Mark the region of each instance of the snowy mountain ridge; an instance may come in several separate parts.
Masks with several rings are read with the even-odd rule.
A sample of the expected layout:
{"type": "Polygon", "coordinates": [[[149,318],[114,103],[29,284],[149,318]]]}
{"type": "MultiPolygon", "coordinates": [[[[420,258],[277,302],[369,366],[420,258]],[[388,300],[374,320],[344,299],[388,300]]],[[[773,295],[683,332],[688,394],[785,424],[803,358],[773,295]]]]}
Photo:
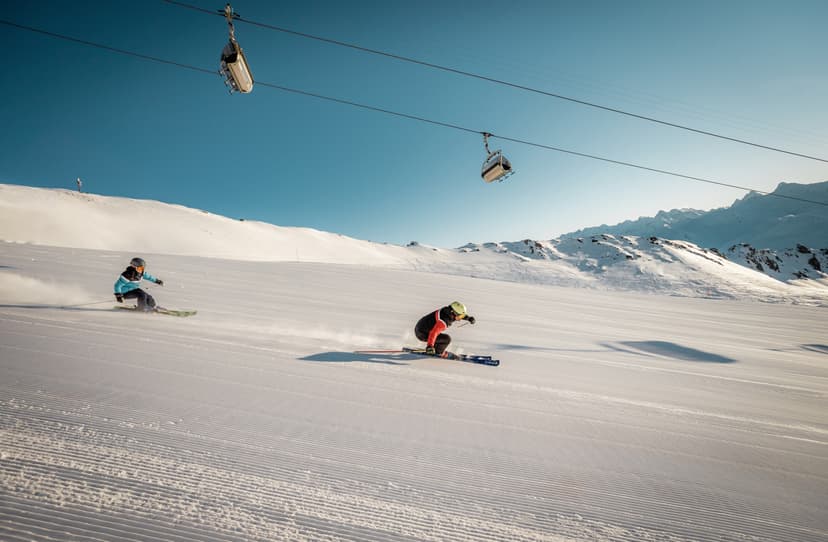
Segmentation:
{"type": "MultiPolygon", "coordinates": [[[[715,249],[703,249],[692,243],[652,237],[646,238],[602,234],[585,238],[563,238],[546,241],[526,239],[520,242],[502,243],[469,244],[457,250],[467,253],[494,253],[523,262],[526,268],[570,268],[575,279],[560,275],[554,277],[554,284],[585,286],[583,277],[590,277],[595,287],[652,292],[693,297],[758,298],[765,301],[780,300],[796,301],[796,297],[784,297],[796,291],[814,293],[827,290],[828,282],[828,250],[814,252],[804,246],[798,251],[785,251],[782,257],[774,251],[752,251],[742,246],[738,251],[726,255],[715,249]]],[[[548,275],[540,277],[524,277],[523,282],[553,282],[548,275]]]]}
{"type": "Polygon", "coordinates": [[[254,221],[232,219],[191,208],[159,202],[0,184],[0,239],[7,242],[120,252],[126,258],[136,255],[173,255],[245,261],[274,262],[282,261],[365,265],[533,284],[654,293],[678,296],[725,298],[828,305],[828,254],[824,251],[793,250],[789,258],[741,247],[729,255],[716,249],[704,249],[689,241],[607,234],[542,241],[526,240],[514,242],[473,244],[451,249],[430,247],[414,242],[405,247],[359,240],[336,234],[305,228],[281,227],[254,221]]]}
{"type": "Polygon", "coordinates": [[[828,248],[828,207],[809,202],[823,202],[828,204],[828,182],[811,184],[780,183],[772,194],[764,195],[752,192],[734,202],[730,207],[704,211],[689,209],[677,209],[669,211],[661,211],[653,217],[642,217],[633,221],[587,228],[566,234],[560,237],[587,237],[600,234],[629,235],[641,237],[657,237],[687,241],[703,247],[714,248],[724,252],[737,245],[746,244],[758,249],[791,250],[800,245],[817,249],[828,248]]]}
{"type": "MultiPolygon", "coordinates": [[[[798,243],[795,248],[786,250],[756,249],[746,243],[737,244],[724,251],[702,248],[693,243],[666,239],[653,236],[646,238],[624,235],[599,234],[586,237],[566,237],[545,241],[527,239],[517,242],[485,243],[481,245],[469,244],[458,249],[465,252],[474,252],[483,249],[504,254],[510,253],[522,259],[552,261],[565,260],[575,265],[583,272],[602,274],[610,267],[619,263],[650,259],[664,263],[677,261],[678,253],[685,251],[689,254],[696,255],[726,267],[726,262],[735,263],[765,274],[774,279],[786,282],[802,279],[824,280],[828,278],[828,249],[812,249],[798,243]]],[[[635,273],[643,272],[639,268],[635,273]]]]}
{"type": "Polygon", "coordinates": [[[700,247],[706,247],[729,260],[766,274],[775,279],[785,281],[800,279],[825,279],[828,268],[828,212],[825,207],[807,201],[828,202],[828,182],[806,185],[781,182],[772,195],[763,195],[753,192],[734,202],[730,207],[705,211],[690,209],[677,209],[659,212],[653,217],[643,217],[611,226],[605,225],[588,228],[565,234],[561,238],[591,238],[604,234],[688,241],[700,247]]]}
{"type": "Polygon", "coordinates": [[[726,257],[730,260],[755,269],[779,280],[810,279],[823,279],[828,276],[828,248],[812,249],[798,243],[794,249],[777,250],[767,249],[757,249],[746,243],[741,243],[731,247],[727,250],[726,257]]]}

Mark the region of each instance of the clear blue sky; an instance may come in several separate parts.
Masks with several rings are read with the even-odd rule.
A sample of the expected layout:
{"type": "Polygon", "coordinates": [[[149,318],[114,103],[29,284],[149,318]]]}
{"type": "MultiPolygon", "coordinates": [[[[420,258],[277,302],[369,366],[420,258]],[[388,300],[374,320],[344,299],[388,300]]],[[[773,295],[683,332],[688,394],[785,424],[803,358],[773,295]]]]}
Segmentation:
{"type": "MultiPolygon", "coordinates": [[[[707,209],[729,205],[745,192],[615,165],[495,139],[491,146],[503,149],[518,172],[506,183],[487,185],[478,176],[485,153],[478,135],[258,86],[248,95],[228,95],[220,77],[149,61],[0,25],[0,45],[5,54],[0,105],[0,182],[74,189],[78,175],[91,193],[166,201],[233,217],[321,229],[363,239],[400,244],[414,241],[448,248],[471,242],[547,239],[581,228],[631,219],[674,208],[707,209]]],[[[290,2],[239,0],[232,6],[246,19],[414,58],[733,137],[825,158],[828,154],[827,1],[763,1],[469,1],[313,0],[290,2]]],[[[806,183],[828,181],[828,164],[706,137],[559,100],[238,22],[235,30],[257,80],[523,140],[766,191],[783,181],[806,183]]],[[[218,69],[219,52],[227,40],[227,24],[220,18],[156,0],[71,2],[61,1],[2,2],[4,20],[201,68],[218,69]]],[[[223,8],[223,1],[188,1],[209,10],[223,8]]]]}

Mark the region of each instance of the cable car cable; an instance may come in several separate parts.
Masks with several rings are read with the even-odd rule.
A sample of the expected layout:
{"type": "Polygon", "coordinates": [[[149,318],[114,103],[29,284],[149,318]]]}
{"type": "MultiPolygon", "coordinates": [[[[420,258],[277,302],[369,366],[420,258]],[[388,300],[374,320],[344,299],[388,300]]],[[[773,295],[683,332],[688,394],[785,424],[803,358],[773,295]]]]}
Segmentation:
{"type": "MultiPolygon", "coordinates": [[[[737,143],[812,160],[828,163],[828,159],[809,155],[749,141],[650,117],[595,103],[507,81],[433,63],[331,39],[313,35],[247,19],[239,18],[238,20],[251,25],[353,49],[427,67],[510,87],[521,90],[551,97],[642,120],[659,124],[666,126],[737,143]]],[[[162,0],[165,2],[174,5],[216,16],[215,12],[175,0],[162,0]]]]}
{"type": "Polygon", "coordinates": [[[624,166],[667,175],[716,185],[726,187],[755,192],[761,194],[775,196],[810,203],[821,205],[828,206],[828,203],[772,193],[704,178],[687,175],[683,174],[622,161],[555,147],[524,140],[491,134],[490,137],[495,137],[503,140],[525,145],[559,152],[624,166]]]}
{"type": "MultiPolygon", "coordinates": [[[[638,169],[695,181],[711,184],[808,203],[820,205],[828,207],[828,203],[774,193],[708,179],[650,167],[538,143],[494,134],[490,132],[476,130],[450,123],[435,120],[347,100],[265,82],[257,82],[258,85],[368,110],[475,134],[486,134],[490,137],[525,145],[638,169]]],[[[219,73],[216,71],[109,46],[48,31],[43,30],[0,19],[0,23],[21,29],[125,55],[208,74],[214,76],[219,73]]]]}
{"type": "Polygon", "coordinates": [[[143,59],[188,69],[213,75],[217,73],[215,70],[210,70],[160,58],[142,54],[101,44],[36,28],[19,24],[6,20],[0,19],[0,23],[20,29],[53,37],[89,46],[143,59]]]}

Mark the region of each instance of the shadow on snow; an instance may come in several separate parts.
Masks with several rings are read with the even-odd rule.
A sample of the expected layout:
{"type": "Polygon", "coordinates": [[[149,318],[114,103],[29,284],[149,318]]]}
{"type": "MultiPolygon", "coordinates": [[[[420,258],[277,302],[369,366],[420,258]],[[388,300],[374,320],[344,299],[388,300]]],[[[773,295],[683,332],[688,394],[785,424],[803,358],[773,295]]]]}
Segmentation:
{"type": "Polygon", "coordinates": [[[819,353],[828,354],[828,345],[816,344],[804,344],[800,347],[806,350],[819,353]]]}
{"type": "Polygon", "coordinates": [[[409,365],[409,363],[402,363],[396,360],[400,357],[386,354],[359,354],[351,352],[341,352],[333,351],[327,352],[319,353],[299,358],[301,360],[319,362],[336,362],[340,363],[357,362],[362,362],[379,363],[393,365],[409,365]]]}
{"type": "Polygon", "coordinates": [[[495,346],[499,349],[518,350],[547,351],[552,352],[605,352],[605,349],[585,349],[563,348],[544,347],[527,345],[507,344],[499,344],[495,346]]]}
{"type": "Polygon", "coordinates": [[[713,353],[703,351],[679,345],[675,343],[663,341],[623,341],[619,343],[602,343],[602,345],[613,350],[644,355],[655,355],[684,361],[699,362],[722,363],[733,363],[737,360],[713,353]]]}

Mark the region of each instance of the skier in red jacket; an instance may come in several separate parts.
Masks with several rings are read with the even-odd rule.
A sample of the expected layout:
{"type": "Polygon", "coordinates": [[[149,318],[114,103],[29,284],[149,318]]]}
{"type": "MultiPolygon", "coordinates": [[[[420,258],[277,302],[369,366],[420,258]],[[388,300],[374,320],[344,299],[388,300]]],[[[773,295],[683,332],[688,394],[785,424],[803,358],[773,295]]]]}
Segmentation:
{"type": "Polygon", "coordinates": [[[421,318],[415,326],[415,334],[418,340],[426,342],[426,353],[443,357],[446,349],[451,341],[451,337],[443,332],[457,320],[467,320],[470,324],[475,324],[475,318],[467,314],[467,308],[461,303],[455,300],[450,305],[437,309],[421,318]]]}

